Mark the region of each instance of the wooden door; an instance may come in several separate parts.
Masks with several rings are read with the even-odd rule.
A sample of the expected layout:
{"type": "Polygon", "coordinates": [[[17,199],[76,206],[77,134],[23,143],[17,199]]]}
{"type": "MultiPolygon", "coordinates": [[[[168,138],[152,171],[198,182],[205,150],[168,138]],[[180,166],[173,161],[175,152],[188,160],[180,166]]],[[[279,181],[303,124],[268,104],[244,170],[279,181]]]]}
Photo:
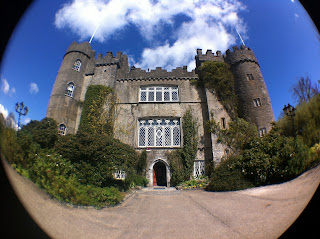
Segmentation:
{"type": "Polygon", "coordinates": [[[153,186],[157,186],[157,183],[155,170],[153,167],[153,186]]]}

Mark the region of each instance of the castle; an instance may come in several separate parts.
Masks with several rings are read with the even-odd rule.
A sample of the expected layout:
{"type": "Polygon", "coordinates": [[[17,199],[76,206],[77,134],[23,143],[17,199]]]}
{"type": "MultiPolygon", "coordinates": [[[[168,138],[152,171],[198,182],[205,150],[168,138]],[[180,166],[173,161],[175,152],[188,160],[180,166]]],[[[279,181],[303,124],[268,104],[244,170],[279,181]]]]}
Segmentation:
{"type": "MultiPolygon", "coordinates": [[[[115,57],[110,51],[104,57],[101,53],[97,55],[88,42],[77,43],[73,42],[66,51],[51,94],[46,116],[55,119],[59,125],[58,132],[63,135],[76,133],[79,125],[84,99],[88,85],[102,85],[111,87],[115,90],[118,99],[116,105],[117,112],[114,124],[114,137],[131,146],[138,151],[147,150],[147,164],[146,173],[150,186],[170,186],[170,169],[167,157],[167,152],[181,148],[183,144],[182,118],[188,109],[192,110],[193,117],[198,121],[198,147],[197,156],[195,160],[193,176],[198,177],[205,174],[205,163],[212,161],[219,163],[225,153],[226,147],[217,143],[215,135],[209,132],[205,124],[212,116],[216,122],[220,122],[221,127],[227,127],[230,117],[218,99],[215,93],[204,87],[198,87],[190,82],[198,80],[197,69],[204,61],[218,61],[228,63],[235,78],[235,88],[243,118],[257,125],[259,135],[262,136],[270,130],[274,117],[269,95],[257,60],[252,50],[246,46],[236,47],[223,54],[218,50],[215,55],[210,49],[204,55],[199,48],[195,57],[196,69],[190,72],[187,71],[187,67],[178,67],[170,72],[159,67],[150,71],[146,71],[139,68],[129,67],[128,56],[118,52],[115,57]]],[[[119,172],[117,177],[121,177],[122,172],[119,172]]]]}

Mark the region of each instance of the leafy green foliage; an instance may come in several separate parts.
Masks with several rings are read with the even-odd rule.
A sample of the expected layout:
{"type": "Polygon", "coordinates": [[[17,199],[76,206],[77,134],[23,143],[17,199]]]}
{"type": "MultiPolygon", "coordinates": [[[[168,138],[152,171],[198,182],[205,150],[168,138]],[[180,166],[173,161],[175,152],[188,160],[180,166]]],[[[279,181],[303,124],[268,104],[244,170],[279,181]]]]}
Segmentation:
{"type": "Polygon", "coordinates": [[[219,101],[220,101],[232,119],[235,119],[237,116],[237,97],[235,93],[234,78],[232,73],[228,64],[224,62],[216,62],[208,61],[203,63],[202,63],[201,67],[199,67],[198,71],[200,83],[204,85],[208,89],[215,92],[219,101]]]}
{"type": "MultiPolygon", "coordinates": [[[[18,138],[16,131],[6,128],[3,123],[4,119],[0,117],[0,140],[1,152],[12,166],[22,175],[29,178],[52,197],[64,202],[76,205],[93,206],[100,208],[104,206],[111,206],[117,204],[123,199],[123,194],[119,191],[126,191],[132,186],[144,186],[148,184],[147,179],[137,174],[138,166],[138,156],[133,148],[109,136],[102,136],[99,134],[80,133],[76,135],[70,135],[62,136],[57,134],[57,125],[54,120],[46,118],[40,121],[33,121],[18,132],[18,138]],[[116,168],[127,171],[128,178],[124,181],[113,179],[112,174],[116,168]]],[[[141,158],[140,167],[145,159],[141,158]]]]}
{"type": "Polygon", "coordinates": [[[211,191],[229,191],[240,190],[253,187],[256,186],[240,172],[242,171],[237,167],[235,165],[238,159],[235,157],[230,157],[230,158],[220,163],[218,167],[216,168],[211,176],[211,180],[209,184],[206,189],[206,190],[211,191]]]}
{"type": "Polygon", "coordinates": [[[79,128],[79,131],[85,132],[89,132],[108,136],[112,136],[113,134],[114,111],[115,97],[113,89],[109,87],[100,85],[90,85],[86,92],[85,100],[83,106],[79,128]]]}
{"type": "Polygon", "coordinates": [[[306,170],[306,162],[309,157],[308,152],[308,148],[305,146],[300,138],[296,139],[282,135],[282,130],[278,127],[274,126],[267,136],[253,140],[248,144],[242,155],[239,156],[235,164],[235,166],[241,169],[242,174],[248,178],[257,186],[282,182],[294,178],[306,170]]]}
{"type": "Polygon", "coordinates": [[[28,124],[22,127],[21,131],[18,132],[18,137],[26,137],[31,136],[33,142],[39,144],[41,148],[47,148],[49,149],[53,147],[58,137],[57,132],[57,125],[56,121],[50,118],[45,118],[40,121],[32,121],[28,124]]]}
{"type": "Polygon", "coordinates": [[[257,131],[257,127],[253,124],[248,122],[241,118],[237,118],[229,123],[229,127],[226,129],[221,129],[220,124],[214,121],[212,116],[212,120],[208,121],[207,125],[210,131],[218,137],[218,143],[221,143],[225,145],[230,149],[232,154],[240,154],[243,150],[246,144],[247,144],[252,140],[258,137],[257,131]]]}
{"type": "Polygon", "coordinates": [[[64,157],[72,162],[77,171],[77,177],[82,184],[89,184],[97,186],[106,186],[113,183],[113,178],[112,173],[117,169],[126,171],[128,175],[137,173],[138,156],[133,148],[111,137],[106,136],[102,137],[100,135],[81,132],[76,135],[67,135],[59,138],[55,146],[55,150],[64,157]]]}
{"type": "Polygon", "coordinates": [[[286,136],[294,136],[294,134],[302,136],[303,141],[306,145],[310,147],[315,144],[320,142],[320,94],[319,94],[310,99],[308,103],[302,103],[296,107],[296,115],[293,119],[294,126],[295,132],[292,131],[292,122],[290,117],[284,116],[276,123],[282,128],[283,132],[286,136]]]}
{"type": "Polygon", "coordinates": [[[137,167],[137,172],[138,174],[143,176],[145,175],[145,171],[147,164],[147,154],[145,149],[140,155],[138,160],[137,167]]]}
{"type": "Polygon", "coordinates": [[[176,187],[179,189],[187,189],[202,188],[202,189],[207,187],[209,183],[209,178],[207,177],[201,177],[199,178],[193,178],[190,180],[181,183],[176,187]]]}
{"type": "Polygon", "coordinates": [[[42,150],[38,154],[34,154],[29,160],[33,161],[31,166],[28,171],[28,174],[31,180],[35,182],[39,187],[45,190],[53,197],[59,200],[75,205],[102,207],[106,205],[114,205],[118,203],[123,199],[123,195],[115,188],[102,188],[91,185],[84,185],[78,182],[76,175],[76,171],[70,161],[66,160],[56,153],[42,150]]]}
{"type": "Polygon", "coordinates": [[[16,139],[16,131],[10,128],[6,128],[5,124],[5,120],[1,113],[0,116],[0,153],[6,158],[9,163],[19,163],[19,164],[23,162],[22,151],[16,139]]]}
{"type": "Polygon", "coordinates": [[[189,179],[192,172],[193,168],[194,161],[196,157],[198,144],[197,131],[197,125],[195,120],[193,119],[191,110],[188,110],[183,117],[182,129],[184,134],[183,141],[183,149],[175,151],[169,154],[168,158],[169,158],[171,173],[172,173],[171,180],[171,185],[175,185],[181,182],[189,179]]]}

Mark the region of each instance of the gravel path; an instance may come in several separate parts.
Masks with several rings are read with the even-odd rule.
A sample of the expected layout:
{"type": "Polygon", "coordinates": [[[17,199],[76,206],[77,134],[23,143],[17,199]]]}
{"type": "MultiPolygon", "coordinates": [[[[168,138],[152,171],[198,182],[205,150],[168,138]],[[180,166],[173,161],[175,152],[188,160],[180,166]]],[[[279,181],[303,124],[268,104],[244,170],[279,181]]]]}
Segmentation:
{"type": "Polygon", "coordinates": [[[206,192],[201,190],[179,191],[170,189],[164,190],[157,190],[145,189],[134,193],[119,206],[98,210],[91,208],[75,208],[67,205],[63,205],[51,199],[41,190],[35,187],[33,183],[17,174],[10,166],[4,164],[9,178],[20,200],[37,224],[52,238],[96,238],[128,238],[132,239],[139,238],[264,238],[278,238],[295,220],[303,210],[311,198],[320,183],[320,166],[309,171],[292,181],[281,184],[233,192],[206,192]]]}

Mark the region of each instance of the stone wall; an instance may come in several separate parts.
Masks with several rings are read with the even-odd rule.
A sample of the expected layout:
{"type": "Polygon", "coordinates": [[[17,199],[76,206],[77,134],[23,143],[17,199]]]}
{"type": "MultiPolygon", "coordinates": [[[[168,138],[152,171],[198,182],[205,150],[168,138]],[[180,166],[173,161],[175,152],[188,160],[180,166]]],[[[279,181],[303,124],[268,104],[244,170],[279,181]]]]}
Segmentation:
{"type": "MultiPolygon", "coordinates": [[[[68,127],[68,133],[76,133],[79,126],[82,108],[88,85],[103,85],[113,87],[116,93],[116,107],[114,135],[123,142],[133,146],[138,152],[145,149],[138,147],[138,120],[142,118],[179,118],[182,126],[183,117],[187,110],[191,108],[193,116],[198,121],[198,147],[197,160],[203,160],[219,162],[225,153],[225,146],[218,144],[215,136],[211,134],[206,126],[207,120],[212,119],[227,127],[231,119],[217,98],[215,92],[211,92],[203,87],[196,87],[194,83],[199,80],[195,70],[188,72],[186,66],[176,68],[170,71],[160,68],[143,70],[132,66],[129,70],[128,57],[119,52],[114,56],[112,52],[107,52],[105,56],[99,53],[95,59],[95,53],[88,42],[78,43],[74,42],[70,46],[65,55],[52,91],[46,116],[56,120],[59,124],[63,123],[68,127]],[[179,90],[179,102],[139,102],[139,94],[141,86],[177,86],[179,90]],[[66,87],[69,82],[73,82],[75,86],[73,98],[65,95],[66,87]],[[76,60],[81,60],[82,65],[80,72],[72,70],[73,65],[76,60]]],[[[245,46],[233,47],[233,51],[229,50],[223,56],[219,50],[214,54],[211,50],[207,50],[206,54],[202,54],[202,50],[198,49],[195,58],[197,68],[205,61],[228,62],[235,77],[235,87],[239,100],[240,116],[254,123],[260,128],[266,128],[268,132],[272,128],[270,124],[274,119],[271,103],[263,77],[260,70],[259,64],[253,52],[245,46]],[[253,100],[259,98],[261,105],[255,106],[253,100]],[[251,79],[247,78],[249,74],[253,75],[251,79]]],[[[147,169],[152,171],[152,166],[157,160],[161,160],[168,166],[167,153],[175,148],[152,148],[148,153],[148,165],[147,169]]],[[[183,132],[181,132],[181,147],[183,144],[183,132]]],[[[152,176],[149,171],[148,177],[152,176]]]]}

